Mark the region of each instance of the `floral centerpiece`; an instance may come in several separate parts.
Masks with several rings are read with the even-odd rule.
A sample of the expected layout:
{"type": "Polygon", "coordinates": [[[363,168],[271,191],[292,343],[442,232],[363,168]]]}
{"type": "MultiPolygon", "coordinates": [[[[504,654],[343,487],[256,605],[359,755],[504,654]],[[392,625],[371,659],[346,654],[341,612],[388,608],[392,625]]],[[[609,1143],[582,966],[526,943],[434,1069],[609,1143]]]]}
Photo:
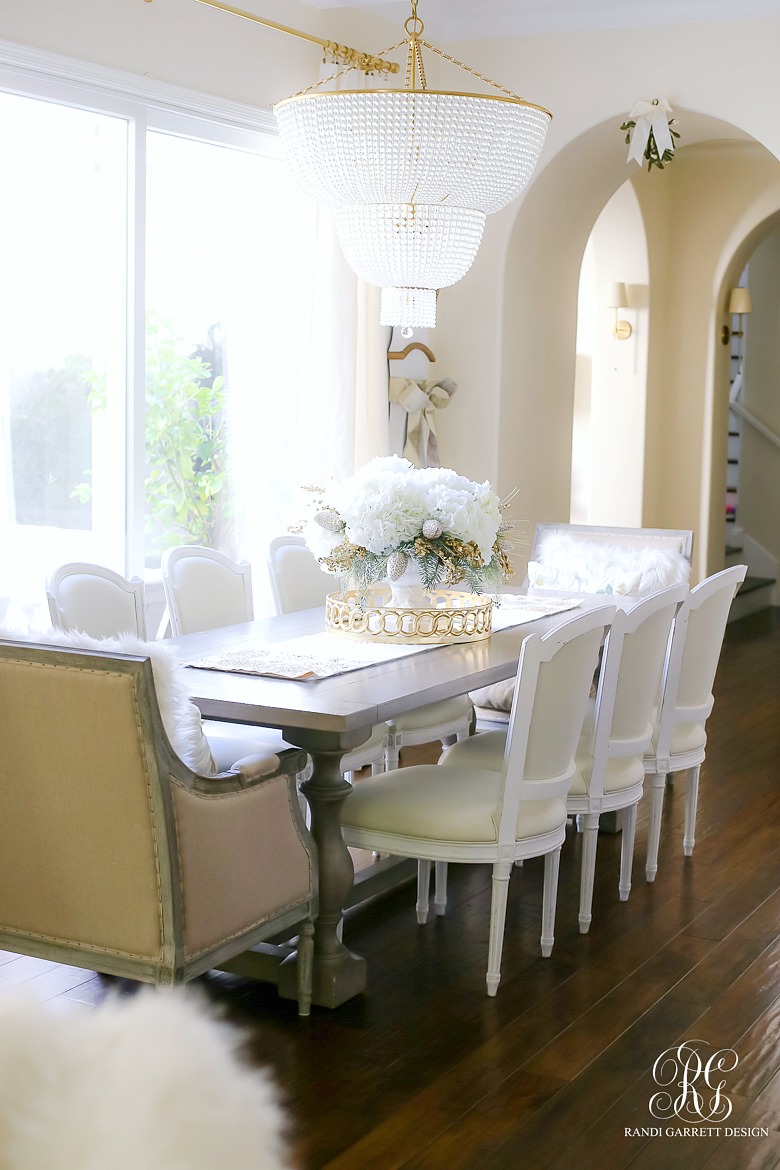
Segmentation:
{"type": "Polygon", "coordinates": [[[495,586],[512,573],[506,550],[506,533],[511,527],[502,517],[503,504],[488,482],[476,483],[448,468],[416,468],[407,459],[393,456],[371,460],[350,477],[324,490],[315,489],[313,516],[303,529],[304,538],[324,569],[343,578],[351,578],[359,591],[381,581],[399,582],[414,575],[425,590],[464,583],[476,594],[495,586]]]}

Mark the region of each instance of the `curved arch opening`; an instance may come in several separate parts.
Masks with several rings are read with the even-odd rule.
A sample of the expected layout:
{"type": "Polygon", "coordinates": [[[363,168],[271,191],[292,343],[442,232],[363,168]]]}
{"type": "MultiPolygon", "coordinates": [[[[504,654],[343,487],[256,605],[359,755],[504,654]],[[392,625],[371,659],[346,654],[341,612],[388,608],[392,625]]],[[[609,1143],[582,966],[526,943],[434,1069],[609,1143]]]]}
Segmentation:
{"type": "Polygon", "coordinates": [[[760,222],[780,208],[780,169],[777,158],[741,130],[705,115],[679,112],[684,139],[675,159],[663,172],[626,171],[624,148],[615,142],[618,119],[594,127],[559,152],[539,176],[519,208],[509,240],[505,278],[498,468],[499,480],[520,485],[530,517],[546,522],[588,515],[590,522],[636,523],[654,527],[692,528],[696,534],[694,574],[700,578],[724,565],[724,507],[729,371],[718,335],[725,318],[726,286],[739,276],[738,249],[760,222]],[[629,310],[636,326],[631,340],[616,343],[609,333],[600,277],[615,263],[607,279],[624,281],[630,288],[629,310]],[[590,319],[603,334],[606,358],[596,337],[588,354],[582,339],[590,319]],[[586,442],[591,471],[586,487],[581,476],[586,442]]]}

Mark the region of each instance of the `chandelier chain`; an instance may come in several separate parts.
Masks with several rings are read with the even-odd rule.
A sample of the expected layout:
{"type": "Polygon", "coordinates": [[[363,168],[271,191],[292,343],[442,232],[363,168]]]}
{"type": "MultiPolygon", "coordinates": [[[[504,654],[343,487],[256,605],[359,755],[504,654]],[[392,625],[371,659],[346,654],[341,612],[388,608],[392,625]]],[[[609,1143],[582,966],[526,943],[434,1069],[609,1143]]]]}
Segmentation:
{"type": "Polygon", "coordinates": [[[525,104],[525,100],[513,91],[501,85],[485,75],[470,67],[463,62],[440,49],[434,45],[422,39],[419,43],[429,50],[435,53],[452,64],[464,70],[475,77],[490,85],[512,98],[525,104]]]}
{"type": "MultiPolygon", "coordinates": [[[[377,57],[379,59],[404,46],[409,50],[407,65],[406,89],[414,88],[412,70],[413,52],[415,56],[422,89],[426,89],[426,83],[421,50],[423,46],[435,54],[513,99],[525,104],[525,100],[520,95],[495,81],[486,75],[474,69],[430,42],[411,36],[381,50],[377,57]]],[[[314,91],[352,71],[354,64],[350,64],[337,72],[303,89],[292,96],[299,97],[314,91]]]]}

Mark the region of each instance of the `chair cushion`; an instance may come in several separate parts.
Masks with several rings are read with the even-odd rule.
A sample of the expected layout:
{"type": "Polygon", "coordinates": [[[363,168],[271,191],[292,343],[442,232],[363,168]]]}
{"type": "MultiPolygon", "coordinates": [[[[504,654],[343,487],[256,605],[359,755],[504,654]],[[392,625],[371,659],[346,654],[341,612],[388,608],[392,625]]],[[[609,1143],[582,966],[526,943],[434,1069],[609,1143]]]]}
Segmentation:
{"type": "MultiPolygon", "coordinates": [[[[342,823],[349,837],[350,828],[429,840],[453,842],[495,842],[497,838],[497,805],[501,778],[499,773],[478,770],[472,767],[448,767],[436,764],[412,766],[360,781],[346,800],[342,813],[342,823]]],[[[566,822],[566,809],[564,800],[521,801],[518,818],[517,837],[522,839],[553,831],[566,822]]]]}
{"type": "Polygon", "coordinates": [[[366,765],[376,763],[383,760],[387,735],[387,725],[383,723],[374,727],[369,739],[348,752],[342,757],[341,766],[343,772],[352,771],[359,769],[366,765]]]}
{"type": "Polygon", "coordinates": [[[707,738],[704,723],[676,723],[673,729],[671,743],[671,749],[672,755],[705,749],[707,738]]]}
{"type": "MultiPolygon", "coordinates": [[[[440,764],[459,768],[468,767],[497,771],[501,770],[506,742],[506,732],[496,731],[477,734],[446,749],[441,758],[440,764]]],[[[644,776],[644,767],[639,757],[616,757],[607,762],[604,792],[616,792],[642,781],[644,776]]],[[[576,758],[577,772],[570,788],[571,794],[586,795],[591,767],[590,759],[584,752],[576,758]]]]}
{"type": "Polygon", "coordinates": [[[439,765],[461,768],[475,768],[481,770],[500,772],[502,769],[507,736],[504,730],[482,732],[454,744],[445,749],[440,758],[439,765]]]}
{"type": "MultiPolygon", "coordinates": [[[[703,751],[707,741],[705,726],[704,722],[692,722],[690,723],[677,723],[673,726],[671,741],[671,755],[684,754],[696,751],[703,751]]],[[[653,747],[656,748],[657,740],[654,735],[653,747]]]]}
{"type": "Polygon", "coordinates": [[[469,693],[469,698],[475,706],[503,712],[510,712],[517,680],[513,677],[469,693]]]}
{"type": "Polygon", "coordinates": [[[468,721],[471,716],[472,706],[467,694],[449,699],[425,705],[405,713],[391,720],[399,731],[423,730],[427,728],[434,730],[439,726],[461,719],[468,721]]]}
{"type": "MultiPolygon", "coordinates": [[[[643,782],[645,773],[642,758],[637,756],[613,757],[607,761],[604,786],[604,793],[616,793],[643,782]]],[[[578,755],[576,759],[577,772],[570,787],[570,795],[584,795],[588,794],[592,763],[590,756],[578,755]]]]}
{"type": "Polygon", "coordinates": [[[231,770],[241,758],[249,756],[265,756],[272,757],[291,746],[283,740],[280,732],[276,730],[212,720],[202,720],[201,726],[208,743],[217,771],[224,772],[231,770]]]}

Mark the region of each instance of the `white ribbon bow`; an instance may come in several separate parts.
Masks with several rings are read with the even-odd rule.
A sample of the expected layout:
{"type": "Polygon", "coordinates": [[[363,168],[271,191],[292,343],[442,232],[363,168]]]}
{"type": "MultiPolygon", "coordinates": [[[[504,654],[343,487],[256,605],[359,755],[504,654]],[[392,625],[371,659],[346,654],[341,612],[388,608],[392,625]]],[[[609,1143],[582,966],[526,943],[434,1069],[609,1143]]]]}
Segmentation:
{"type": "Polygon", "coordinates": [[[643,100],[636,102],[630,112],[628,120],[635,121],[628,154],[627,163],[633,160],[642,166],[651,131],[654,137],[660,160],[666,151],[674,151],[674,145],[669,126],[669,120],[672,110],[668,102],[662,98],[651,102],[643,100]]]}
{"type": "Polygon", "coordinates": [[[406,440],[403,456],[420,468],[441,466],[439,456],[435,424],[434,412],[447,406],[457,387],[451,379],[418,381],[392,376],[389,381],[389,400],[402,406],[408,413],[406,440]]]}

